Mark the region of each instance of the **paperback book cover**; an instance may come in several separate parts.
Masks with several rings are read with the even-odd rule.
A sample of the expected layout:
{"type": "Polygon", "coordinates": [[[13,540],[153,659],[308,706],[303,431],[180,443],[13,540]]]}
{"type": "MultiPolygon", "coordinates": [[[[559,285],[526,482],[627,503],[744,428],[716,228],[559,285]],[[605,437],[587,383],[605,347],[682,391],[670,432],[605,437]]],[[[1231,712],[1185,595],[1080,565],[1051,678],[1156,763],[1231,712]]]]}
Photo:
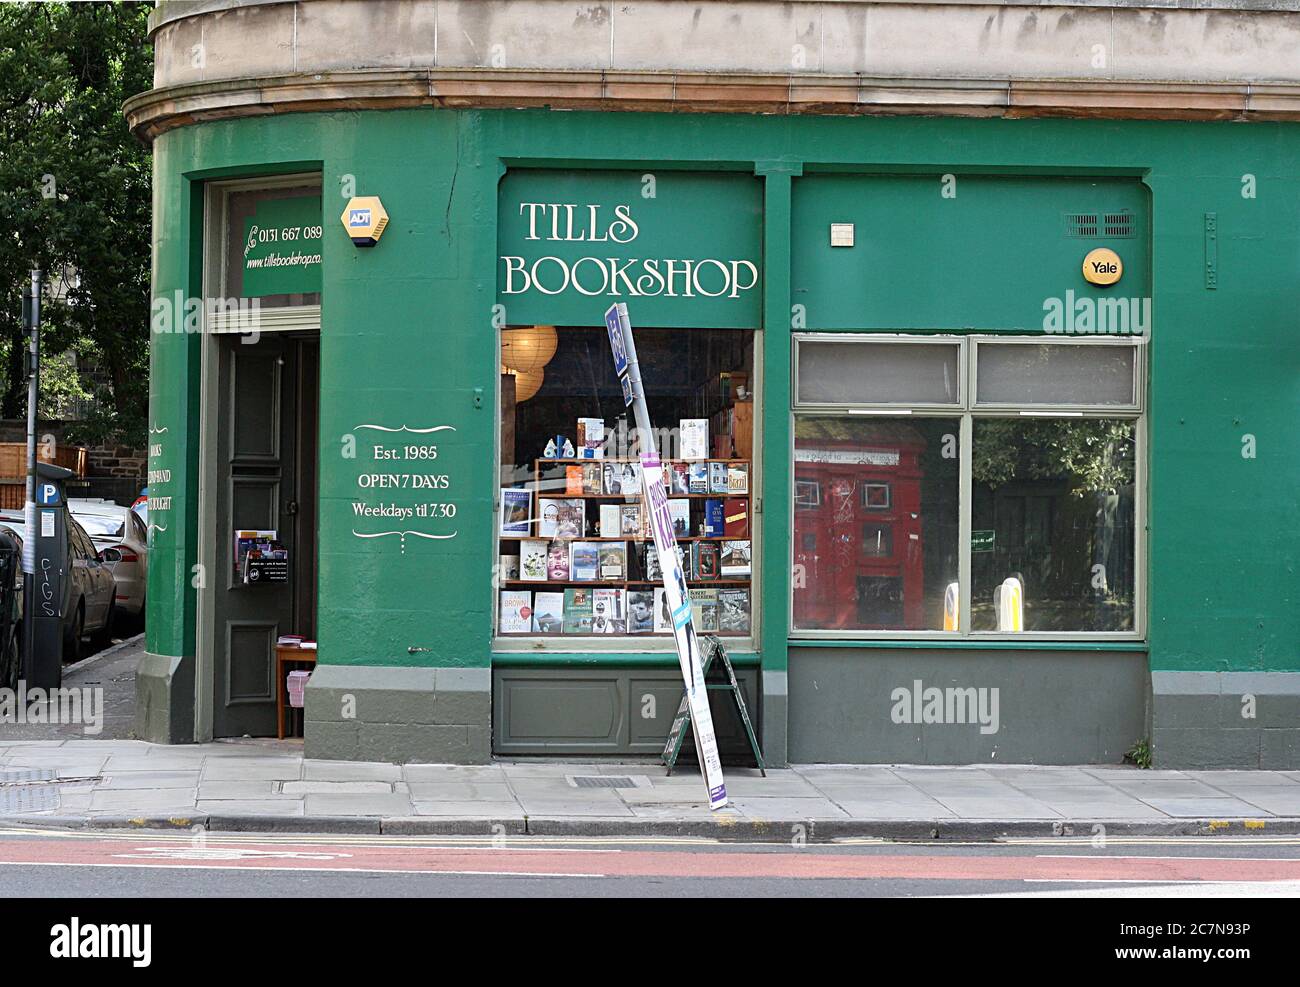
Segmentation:
{"type": "Polygon", "coordinates": [[[680,448],[681,454],[680,458],[688,460],[700,460],[708,458],[708,419],[680,419],[679,424],[680,448]]]}
{"type": "Polygon", "coordinates": [[[750,590],[741,588],[724,588],[718,590],[718,604],[719,632],[725,634],[747,634],[751,631],[750,610],[750,590]]]}
{"type": "Polygon", "coordinates": [[[580,466],[582,473],[582,495],[595,496],[602,493],[602,474],[601,463],[585,463],[580,466]]]}
{"type": "Polygon", "coordinates": [[[548,577],[547,565],[548,559],[547,543],[540,540],[524,540],[520,542],[521,548],[519,566],[519,579],[529,581],[545,581],[548,577]]]}
{"type": "Polygon", "coordinates": [[[592,459],[603,458],[605,435],[604,420],[600,418],[581,418],[577,419],[577,453],[579,458],[592,459]]]}
{"type": "Polygon", "coordinates": [[[728,492],[732,494],[748,494],[749,469],[747,464],[741,463],[731,463],[727,465],[728,492]]]}
{"type": "Polygon", "coordinates": [[[626,615],[624,611],[624,589],[599,588],[594,591],[592,634],[615,634],[620,635],[626,633],[626,615]]]}
{"type": "Polygon", "coordinates": [[[709,537],[722,537],[725,532],[724,505],[721,499],[710,498],[704,501],[704,536],[709,537]]]}
{"type": "Polygon", "coordinates": [[[689,493],[696,494],[705,494],[709,492],[708,473],[708,464],[701,462],[688,463],[688,475],[689,493]]]}
{"type": "Polygon", "coordinates": [[[600,504],[599,509],[599,535],[603,538],[618,538],[621,534],[621,504],[600,504]]]}
{"type": "Polygon", "coordinates": [[[640,465],[632,462],[620,463],[612,463],[606,462],[603,469],[603,488],[602,493],[606,495],[631,497],[640,496],[641,488],[640,465]]]}
{"type": "Polygon", "coordinates": [[[665,472],[672,474],[666,477],[666,485],[672,495],[683,495],[691,493],[690,482],[690,464],[683,462],[665,463],[665,472]]]}
{"type": "Polygon", "coordinates": [[[666,590],[662,586],[654,589],[654,634],[673,634],[673,626],[667,600],[666,590]]]}
{"type": "Polygon", "coordinates": [[[561,634],[564,610],[564,592],[545,592],[539,591],[534,594],[533,609],[533,628],[536,633],[547,634],[561,634]]]}
{"type": "Polygon", "coordinates": [[[580,499],[561,499],[539,498],[539,535],[544,538],[581,538],[585,533],[585,501],[580,499]]]}
{"type": "Polygon", "coordinates": [[[565,467],[565,476],[566,480],[565,489],[566,496],[582,496],[584,492],[583,479],[583,467],[580,465],[571,465],[565,467]]]}
{"type": "Polygon", "coordinates": [[[593,598],[593,589],[583,587],[566,589],[564,595],[563,634],[591,634],[594,617],[593,598]]]}
{"type": "Polygon", "coordinates": [[[729,492],[728,483],[728,472],[726,463],[714,461],[708,463],[709,483],[709,493],[720,494],[725,494],[729,492]]]}
{"type": "Polygon", "coordinates": [[[654,592],[648,588],[643,590],[629,590],[627,594],[627,630],[628,634],[650,633],[654,632],[654,592]]]}
{"type": "Polygon", "coordinates": [[[520,556],[511,554],[503,554],[499,556],[499,567],[500,579],[505,581],[520,580],[520,556]]]}
{"type": "Polygon", "coordinates": [[[645,537],[641,517],[640,504],[625,504],[620,506],[621,527],[620,536],[637,539],[645,537]]]}
{"type": "Polygon", "coordinates": [[[688,590],[690,601],[693,621],[697,634],[717,633],[719,629],[718,590],[710,588],[692,588],[688,590]]]}
{"type": "Polygon", "coordinates": [[[721,575],[723,579],[747,578],[751,575],[751,549],[749,540],[730,540],[721,542],[720,563],[721,575]]]}
{"type": "Polygon", "coordinates": [[[599,543],[599,579],[603,581],[621,581],[627,579],[627,561],[626,557],[627,547],[625,542],[617,542],[599,543]]]}
{"type": "Polygon", "coordinates": [[[499,634],[513,634],[530,633],[532,629],[532,599],[533,595],[531,591],[520,591],[502,590],[500,594],[499,619],[499,634]]]}
{"type": "Polygon", "coordinates": [[[690,533],[690,501],[685,498],[670,498],[667,502],[669,506],[675,536],[679,538],[689,537],[690,533]]]}
{"type": "Polygon", "coordinates": [[[501,493],[501,525],[500,534],[505,535],[526,535],[530,533],[530,523],[531,491],[513,488],[502,488],[501,493]]]}
{"type": "Polygon", "coordinates": [[[569,580],[574,581],[595,581],[600,578],[599,573],[600,560],[598,542],[570,542],[570,573],[569,580]]]}
{"type": "Polygon", "coordinates": [[[692,546],[692,570],[693,578],[701,580],[715,580],[720,578],[719,560],[720,556],[718,543],[710,542],[694,542],[692,546]]]}
{"type": "Polygon", "coordinates": [[[556,539],[550,542],[547,549],[547,579],[554,581],[568,581],[570,577],[568,542],[556,539]]]}

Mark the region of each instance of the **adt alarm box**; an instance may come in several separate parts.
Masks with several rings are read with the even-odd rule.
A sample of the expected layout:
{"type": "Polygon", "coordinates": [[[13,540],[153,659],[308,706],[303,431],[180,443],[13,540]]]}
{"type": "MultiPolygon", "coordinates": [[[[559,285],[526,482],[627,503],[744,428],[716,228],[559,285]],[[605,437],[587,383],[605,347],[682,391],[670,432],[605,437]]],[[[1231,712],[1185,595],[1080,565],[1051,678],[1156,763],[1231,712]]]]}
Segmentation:
{"type": "Polygon", "coordinates": [[[46,463],[38,463],[33,504],[28,504],[23,556],[24,582],[23,619],[27,646],[24,665],[28,687],[54,688],[61,684],[65,622],[71,593],[71,559],[65,482],[75,474],[71,470],[46,463]]]}

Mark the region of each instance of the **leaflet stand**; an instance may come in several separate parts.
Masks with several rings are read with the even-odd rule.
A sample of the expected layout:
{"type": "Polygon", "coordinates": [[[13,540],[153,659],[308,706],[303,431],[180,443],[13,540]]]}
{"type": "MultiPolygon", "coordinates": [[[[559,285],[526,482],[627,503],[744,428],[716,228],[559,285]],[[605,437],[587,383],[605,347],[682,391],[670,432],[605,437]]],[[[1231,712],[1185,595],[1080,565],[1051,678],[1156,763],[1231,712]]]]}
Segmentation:
{"type": "MultiPolygon", "coordinates": [[[[706,683],[706,690],[726,691],[731,694],[735,702],[751,748],[762,776],[766,778],[765,763],[747,709],[744,698],[728,655],[720,640],[716,636],[710,635],[700,639],[701,646],[703,675],[707,676],[715,657],[720,657],[727,674],[727,682],[706,683]]],[[[662,756],[663,761],[667,768],[667,774],[671,776],[690,726],[690,716],[687,696],[683,689],[683,696],[668,736],[662,756]]]]}

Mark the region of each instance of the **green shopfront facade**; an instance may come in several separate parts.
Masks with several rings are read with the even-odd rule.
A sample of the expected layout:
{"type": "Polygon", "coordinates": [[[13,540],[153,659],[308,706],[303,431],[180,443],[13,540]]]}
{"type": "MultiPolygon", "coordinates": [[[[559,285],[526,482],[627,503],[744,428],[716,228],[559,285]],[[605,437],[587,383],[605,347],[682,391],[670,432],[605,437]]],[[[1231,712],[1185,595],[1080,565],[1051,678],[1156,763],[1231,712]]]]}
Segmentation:
{"type": "MultiPolygon", "coordinates": [[[[152,493],[147,655],[138,674],[138,734],[172,744],[263,730],[275,708],[275,637],[303,631],[319,642],[319,661],[305,696],[308,757],[477,763],[493,756],[654,754],[663,743],[681,687],[669,637],[631,634],[510,633],[502,623],[505,594],[541,592],[513,570],[533,529],[508,535],[509,490],[529,490],[527,524],[542,524],[540,498],[568,495],[563,463],[540,464],[547,436],[576,437],[577,416],[602,417],[617,460],[618,382],[595,337],[608,304],[623,300],[662,380],[661,425],[709,419],[709,458],[745,464],[748,575],[725,582],[748,593],[730,644],[770,762],[1117,763],[1138,740],[1152,740],[1156,766],[1300,766],[1300,498],[1300,132],[1296,123],[652,113],[415,106],[270,114],[178,124],[155,135],[154,298],[212,298],[214,258],[228,250],[214,189],[320,191],[319,284],[298,285],[296,314],[266,304],[258,337],[174,330],[153,333],[150,426],[152,493]],[[289,528],[269,462],[240,465],[240,357],[257,353],[264,394],[319,396],[294,452],[295,491],[313,493],[311,565],[294,560],[295,608],[223,609],[219,595],[276,591],[236,587],[221,547],[242,527],[289,528]],[[373,250],[354,247],[339,219],[351,196],[379,196],[390,222],[373,250]],[[559,339],[536,391],[502,345],[539,326],[559,339]],[[1116,252],[1124,272],[1109,288],[1084,279],[1084,256],[1098,247],[1116,252]],[[266,492],[260,509],[238,495],[240,476],[266,492]]],[[[579,537],[601,542],[595,500],[579,537]]],[[[620,587],[640,576],[629,547],[620,587]]]]}

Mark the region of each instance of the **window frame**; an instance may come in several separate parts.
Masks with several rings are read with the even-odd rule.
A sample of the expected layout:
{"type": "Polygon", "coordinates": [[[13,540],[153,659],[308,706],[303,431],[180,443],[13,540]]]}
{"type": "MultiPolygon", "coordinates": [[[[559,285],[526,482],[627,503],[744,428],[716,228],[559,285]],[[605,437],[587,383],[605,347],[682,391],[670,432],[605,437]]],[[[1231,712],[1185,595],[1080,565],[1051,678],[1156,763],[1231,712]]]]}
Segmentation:
{"type": "MultiPolygon", "coordinates": [[[[795,627],[793,583],[786,599],[789,641],[928,641],[936,643],[1088,643],[1145,641],[1147,631],[1147,445],[1148,441],[1146,336],[1104,335],[1092,337],[1059,337],[1040,334],[1013,335],[940,333],[918,336],[895,332],[873,333],[808,332],[794,334],[789,443],[789,494],[793,505],[796,424],[798,417],[956,418],[959,423],[959,466],[958,585],[964,589],[960,597],[960,630],[826,630],[795,627]],[[1120,631],[1025,631],[1013,633],[971,630],[973,471],[973,435],[975,418],[1012,419],[1016,417],[1119,419],[1134,421],[1134,582],[1133,629],[1120,631]],[[864,403],[832,406],[798,400],[797,382],[800,343],[830,339],[839,341],[959,343],[959,405],[864,403]],[[980,346],[1006,345],[1128,345],[1134,349],[1134,391],[1131,405],[1045,404],[1028,406],[977,404],[977,354],[980,346]]],[[[789,571],[794,572],[794,506],[789,512],[789,571]]]]}

